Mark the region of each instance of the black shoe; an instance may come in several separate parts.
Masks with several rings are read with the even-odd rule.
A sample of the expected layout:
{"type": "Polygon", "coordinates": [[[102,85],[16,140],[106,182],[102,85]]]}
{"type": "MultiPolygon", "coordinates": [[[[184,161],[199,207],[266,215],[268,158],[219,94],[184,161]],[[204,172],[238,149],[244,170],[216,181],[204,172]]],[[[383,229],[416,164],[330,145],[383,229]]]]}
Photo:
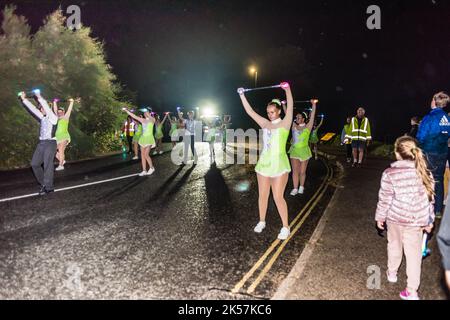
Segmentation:
{"type": "Polygon", "coordinates": [[[41,196],[46,195],[50,193],[54,192],[54,189],[48,190],[50,189],[48,189],[44,186],[43,185],[39,192],[40,197],[41,196]]]}

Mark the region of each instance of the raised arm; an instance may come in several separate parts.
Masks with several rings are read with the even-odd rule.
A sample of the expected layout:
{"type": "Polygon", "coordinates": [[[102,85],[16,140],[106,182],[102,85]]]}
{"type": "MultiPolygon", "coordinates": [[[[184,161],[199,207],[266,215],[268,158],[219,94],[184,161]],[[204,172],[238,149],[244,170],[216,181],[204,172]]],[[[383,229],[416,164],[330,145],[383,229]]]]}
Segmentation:
{"type": "Polygon", "coordinates": [[[141,123],[143,123],[145,119],[137,116],[125,108],[122,109],[122,110],[127,113],[130,117],[141,123]]]}
{"type": "Polygon", "coordinates": [[[322,116],[319,124],[316,129],[318,130],[322,125],[324,120],[324,117],[322,116]]]}
{"type": "Polygon", "coordinates": [[[70,98],[69,101],[69,106],[67,112],[66,111],[65,116],[68,120],[70,118],[74,103],[74,99],[70,98]]]}
{"type": "Polygon", "coordinates": [[[238,91],[240,97],[245,110],[250,117],[262,128],[264,128],[268,126],[268,124],[270,124],[269,120],[266,119],[256,113],[250,105],[248,101],[245,96],[243,88],[239,88],[238,91]]]}
{"type": "Polygon", "coordinates": [[[57,114],[58,108],[57,103],[57,99],[54,99],[53,102],[52,107],[53,105],[53,111],[56,115],[57,114]]]}
{"type": "Polygon", "coordinates": [[[287,103],[287,108],[285,112],[286,113],[285,117],[282,121],[282,126],[286,129],[290,131],[293,120],[294,102],[291,90],[289,85],[286,81],[281,84],[281,88],[286,92],[287,103]]]}
{"type": "Polygon", "coordinates": [[[42,97],[39,93],[35,93],[36,97],[37,97],[40,104],[44,109],[51,123],[56,124],[58,120],[58,119],[55,113],[53,113],[46,100],[42,98],[42,97]]]}
{"type": "Polygon", "coordinates": [[[178,117],[181,121],[185,120],[183,118],[183,114],[181,113],[179,109],[177,109],[178,113],[178,117]]]}
{"type": "Polygon", "coordinates": [[[27,108],[29,112],[39,120],[40,120],[43,118],[43,114],[27,99],[25,93],[23,92],[21,92],[20,98],[22,102],[23,105],[27,108]]]}
{"type": "Polygon", "coordinates": [[[169,114],[170,113],[166,113],[162,121],[161,122],[161,126],[164,125],[165,122],[169,114]]]}
{"type": "Polygon", "coordinates": [[[318,100],[313,100],[315,99],[311,100],[312,108],[312,110],[310,116],[310,121],[308,123],[306,127],[311,131],[312,131],[314,124],[314,120],[315,120],[317,105],[316,107],[317,101],[318,100]]]}

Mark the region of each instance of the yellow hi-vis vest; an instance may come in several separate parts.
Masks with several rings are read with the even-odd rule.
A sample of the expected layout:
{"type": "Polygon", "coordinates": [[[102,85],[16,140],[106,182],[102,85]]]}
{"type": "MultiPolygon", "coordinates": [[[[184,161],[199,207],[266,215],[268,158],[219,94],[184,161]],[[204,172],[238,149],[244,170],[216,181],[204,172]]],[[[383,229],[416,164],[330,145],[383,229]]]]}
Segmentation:
{"type": "Polygon", "coordinates": [[[128,124],[128,119],[124,124],[124,134],[127,135],[127,130],[128,132],[128,136],[132,137],[133,135],[134,137],[135,127],[135,123],[136,122],[132,121],[129,123],[128,124]]]}
{"type": "Polygon", "coordinates": [[[372,139],[371,132],[370,124],[368,118],[364,117],[361,122],[361,124],[358,128],[358,121],[356,117],[353,117],[351,123],[350,132],[346,134],[345,138],[347,139],[347,138],[353,141],[365,141],[370,140],[372,139]]]}

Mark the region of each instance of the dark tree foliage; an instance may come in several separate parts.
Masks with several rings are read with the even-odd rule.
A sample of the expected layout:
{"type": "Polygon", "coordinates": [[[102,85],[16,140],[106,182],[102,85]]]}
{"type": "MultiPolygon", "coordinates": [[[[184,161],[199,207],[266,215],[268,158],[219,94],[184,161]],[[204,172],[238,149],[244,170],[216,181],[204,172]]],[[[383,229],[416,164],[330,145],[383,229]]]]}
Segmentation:
{"type": "MultiPolygon", "coordinates": [[[[73,138],[68,151],[68,159],[82,158],[118,149],[120,144],[114,134],[122,117],[118,97],[123,97],[120,86],[105,59],[105,54],[102,42],[90,36],[91,29],[83,26],[80,30],[72,31],[66,27],[65,18],[61,10],[55,11],[46,18],[43,25],[34,35],[30,34],[30,28],[25,17],[15,15],[15,6],[6,6],[3,11],[4,17],[0,32],[0,122],[0,143],[2,147],[0,154],[0,168],[10,168],[26,165],[30,161],[38,135],[38,124],[19,103],[17,96],[18,91],[29,91],[34,88],[39,88],[46,99],[51,100],[55,98],[65,99],[81,97],[81,104],[75,104],[68,130],[73,138]]],[[[65,107],[66,103],[61,102],[61,106],[65,107]]]]}

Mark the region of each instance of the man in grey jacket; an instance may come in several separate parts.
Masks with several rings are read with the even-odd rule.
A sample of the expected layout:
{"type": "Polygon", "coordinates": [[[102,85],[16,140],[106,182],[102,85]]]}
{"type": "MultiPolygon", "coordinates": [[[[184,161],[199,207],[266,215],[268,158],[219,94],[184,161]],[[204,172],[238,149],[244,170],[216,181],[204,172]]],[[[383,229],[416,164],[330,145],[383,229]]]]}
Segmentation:
{"type": "Polygon", "coordinates": [[[40,133],[39,142],[35,150],[31,163],[34,174],[41,187],[38,195],[45,195],[54,191],[54,187],[53,183],[54,177],[54,158],[56,153],[57,145],[55,135],[58,119],[49,106],[47,102],[42,97],[39,90],[33,90],[35,98],[39,104],[39,108],[35,107],[27,98],[25,92],[20,92],[19,97],[22,103],[35,118],[40,121],[40,133]]]}

